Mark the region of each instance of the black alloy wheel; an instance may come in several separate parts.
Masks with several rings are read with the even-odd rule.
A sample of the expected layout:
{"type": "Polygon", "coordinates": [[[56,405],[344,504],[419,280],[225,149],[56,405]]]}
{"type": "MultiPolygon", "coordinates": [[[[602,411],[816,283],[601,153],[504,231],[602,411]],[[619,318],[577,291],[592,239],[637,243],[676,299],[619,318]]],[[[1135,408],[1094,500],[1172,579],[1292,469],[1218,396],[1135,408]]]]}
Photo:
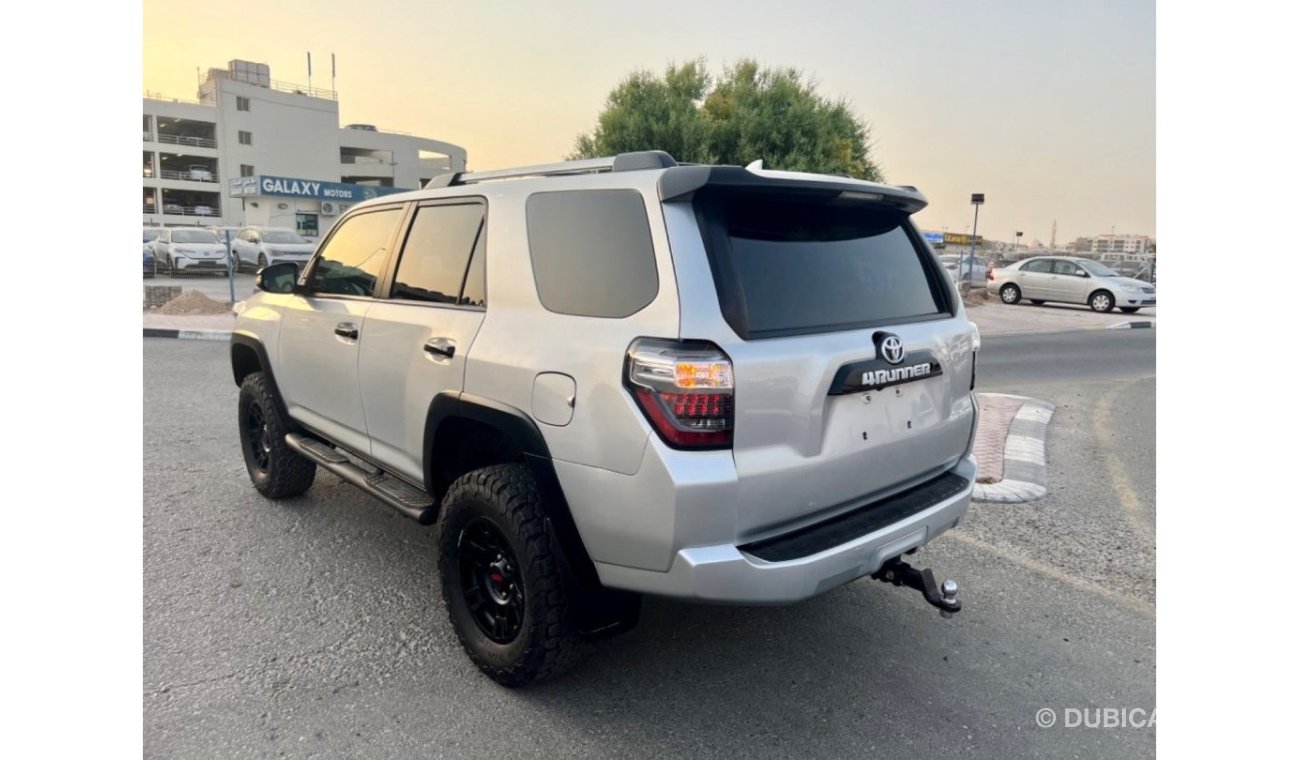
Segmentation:
{"type": "Polygon", "coordinates": [[[461,589],[467,609],[482,633],[495,643],[508,644],[516,639],[522,629],[525,615],[525,596],[516,558],[508,542],[500,530],[485,517],[477,517],[462,529],[458,542],[458,553],[461,589]]]}
{"type": "Polygon", "coordinates": [[[269,472],[271,456],[271,435],[266,414],[259,402],[253,401],[247,404],[243,422],[244,442],[249,461],[262,473],[269,472]]]}

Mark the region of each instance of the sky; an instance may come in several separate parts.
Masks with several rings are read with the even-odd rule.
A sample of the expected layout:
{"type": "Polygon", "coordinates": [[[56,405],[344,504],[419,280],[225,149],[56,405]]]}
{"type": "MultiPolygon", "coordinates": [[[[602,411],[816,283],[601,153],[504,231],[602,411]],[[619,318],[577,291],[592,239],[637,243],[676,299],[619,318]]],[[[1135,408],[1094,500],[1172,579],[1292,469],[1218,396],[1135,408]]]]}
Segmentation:
{"type": "Polygon", "coordinates": [[[254,18],[241,6],[144,1],[143,89],[171,97],[195,98],[199,73],[237,58],[270,64],[272,79],[306,84],[308,51],[313,55],[313,86],[330,86],[330,53],[335,54],[341,119],[453,142],[467,148],[471,170],[561,160],[580,133],[591,130],[610,90],[635,69],[661,72],[670,64],[703,57],[713,73],[747,56],[766,66],[792,66],[812,78],[823,96],[845,100],[870,128],[872,155],[890,183],[916,185],[931,202],[915,219],[923,229],[965,232],[972,223],[971,192],[985,193],[978,231],[987,238],[1048,242],[1055,219],[1058,244],[1103,233],[1156,235],[1156,37],[1154,0],[950,1],[779,2],[764,0],[701,2],[439,2],[435,0],[372,0],[368,3],[294,0],[259,4],[254,18]]]}

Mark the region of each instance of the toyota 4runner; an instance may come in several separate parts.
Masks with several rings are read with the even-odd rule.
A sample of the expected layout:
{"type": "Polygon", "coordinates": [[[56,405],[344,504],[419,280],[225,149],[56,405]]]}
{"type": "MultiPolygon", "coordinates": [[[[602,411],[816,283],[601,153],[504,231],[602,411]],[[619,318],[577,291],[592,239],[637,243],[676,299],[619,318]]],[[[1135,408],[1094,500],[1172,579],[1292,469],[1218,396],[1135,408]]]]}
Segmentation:
{"type": "Polygon", "coordinates": [[[322,467],[421,524],[437,524],[442,595],[458,638],[476,665],[501,684],[517,685],[558,673],[574,661],[581,640],[635,625],[642,593],[721,603],[763,604],[799,601],[865,576],[917,589],[946,615],[960,609],[955,586],[901,559],[958,523],[968,508],[977,466],[970,452],[978,413],[972,392],[979,338],[943,268],[909,218],[927,202],[914,188],[751,167],[683,165],[655,151],[522,169],[442,175],[421,190],[360,203],[342,217],[306,264],[279,263],[258,272],[258,292],[240,314],[230,343],[243,452],[254,487],[273,500],[302,494],[322,467]]]}

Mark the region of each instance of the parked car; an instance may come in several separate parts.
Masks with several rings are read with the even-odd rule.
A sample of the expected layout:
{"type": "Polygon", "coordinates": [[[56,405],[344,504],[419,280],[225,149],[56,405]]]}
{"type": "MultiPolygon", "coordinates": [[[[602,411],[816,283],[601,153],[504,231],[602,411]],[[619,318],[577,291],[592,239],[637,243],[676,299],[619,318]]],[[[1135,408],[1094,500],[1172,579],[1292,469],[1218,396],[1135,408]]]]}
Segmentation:
{"type": "Polygon", "coordinates": [[[143,228],[143,276],[147,278],[154,277],[157,273],[157,262],[154,251],[154,242],[158,237],[161,232],[161,228],[148,228],[143,228]]]}
{"type": "Polygon", "coordinates": [[[213,207],[204,204],[194,205],[193,210],[194,215],[205,216],[217,216],[216,212],[213,207]]]}
{"type": "MultiPolygon", "coordinates": [[[[842,177],[737,166],[678,165],[667,153],[650,151],[545,167],[441,175],[420,190],[364,201],[343,214],[304,269],[286,260],[265,267],[231,334],[230,361],[239,392],[236,429],[251,485],[270,500],[306,492],[321,468],[422,525],[436,524],[442,596],[452,625],[469,658],[488,676],[509,687],[552,676],[574,663],[582,639],[635,626],[642,593],[713,603],[794,603],[867,576],[911,589],[946,615],[961,609],[956,584],[908,564],[904,556],[959,524],[968,509],[977,472],[972,447],[978,412],[973,397],[979,333],[910,218],[928,202],[917,190],[842,177]]],[[[915,636],[915,626],[875,616],[867,623],[915,636]]]]}
{"type": "Polygon", "coordinates": [[[967,281],[966,273],[970,272],[969,282],[972,288],[982,288],[986,286],[988,269],[986,260],[977,256],[971,257],[967,254],[944,254],[940,258],[951,280],[959,285],[967,281]]]}
{"type": "Polygon", "coordinates": [[[271,227],[248,227],[240,230],[232,245],[237,267],[257,270],[280,261],[292,261],[301,264],[306,264],[316,246],[291,229],[271,227]]]}
{"type": "Polygon", "coordinates": [[[218,241],[214,233],[210,230],[194,227],[164,228],[154,242],[155,259],[163,263],[169,272],[173,274],[210,272],[227,273],[225,244],[218,241]]]}
{"type": "Polygon", "coordinates": [[[1124,313],[1134,313],[1144,307],[1154,307],[1156,303],[1155,287],[1140,280],[1122,276],[1103,264],[1090,259],[1070,257],[1035,257],[993,271],[989,284],[1006,304],[1015,304],[1024,299],[1035,305],[1051,302],[1083,304],[1098,312],[1108,312],[1117,307],[1124,313]]]}
{"type": "Polygon", "coordinates": [[[206,165],[188,165],[187,170],[189,180],[210,182],[215,180],[212,170],[206,165]]]}
{"type": "Polygon", "coordinates": [[[180,215],[184,213],[184,207],[178,203],[174,202],[164,202],[163,207],[163,214],[173,214],[180,215]]]}

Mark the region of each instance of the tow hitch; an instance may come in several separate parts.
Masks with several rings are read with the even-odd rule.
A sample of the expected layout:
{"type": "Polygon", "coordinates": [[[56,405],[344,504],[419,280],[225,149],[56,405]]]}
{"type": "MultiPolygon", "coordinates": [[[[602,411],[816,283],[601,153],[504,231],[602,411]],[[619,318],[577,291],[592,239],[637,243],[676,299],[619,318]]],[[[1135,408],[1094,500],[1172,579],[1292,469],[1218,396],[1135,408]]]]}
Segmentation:
{"type": "Polygon", "coordinates": [[[953,579],[945,580],[941,586],[936,583],[933,573],[929,568],[919,570],[911,566],[897,556],[885,562],[872,577],[877,580],[899,586],[905,586],[920,591],[928,603],[939,609],[942,617],[949,618],[961,609],[961,602],[957,599],[958,585],[953,579]]]}

